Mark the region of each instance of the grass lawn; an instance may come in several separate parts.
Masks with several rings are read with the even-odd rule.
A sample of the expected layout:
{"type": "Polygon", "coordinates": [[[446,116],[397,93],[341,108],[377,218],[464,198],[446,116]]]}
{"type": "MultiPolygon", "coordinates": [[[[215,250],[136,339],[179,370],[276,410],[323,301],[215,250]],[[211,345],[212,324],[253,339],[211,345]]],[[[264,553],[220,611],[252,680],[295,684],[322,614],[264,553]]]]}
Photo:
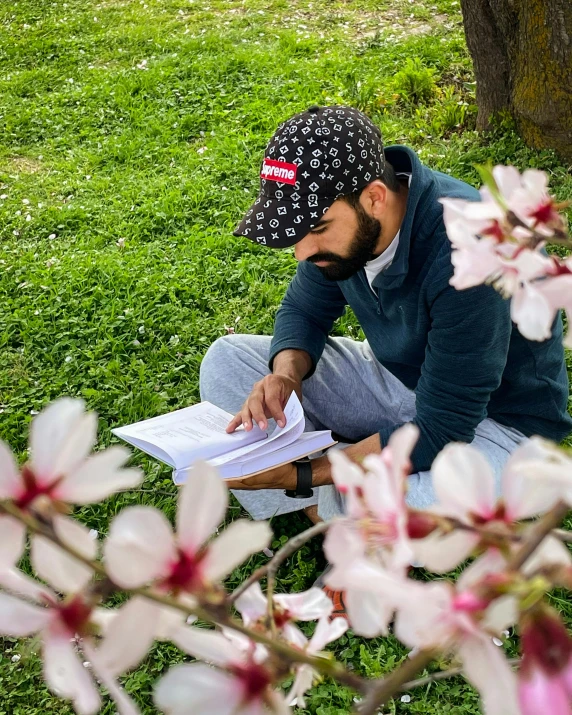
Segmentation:
{"type": "MultiPolygon", "coordinates": [[[[549,170],[553,187],[560,200],[572,197],[571,171],[551,153],[528,151],[507,124],[485,139],[475,134],[474,83],[457,1],[447,0],[110,0],[20,0],[0,6],[0,435],[25,457],[27,426],[33,415],[57,395],[81,396],[100,416],[101,445],[111,442],[110,428],[184,406],[198,399],[198,366],[209,344],[233,325],[238,332],[271,334],[274,313],[296,265],[291,250],[272,251],[231,236],[232,229],[257,192],[259,163],[264,145],[280,121],[312,104],[346,103],[366,111],[381,127],[387,142],[412,145],[428,165],[478,184],[474,164],[489,160],[549,170]]],[[[0,715],[70,714],[70,706],[52,696],[42,683],[36,644],[0,640],[0,715]]],[[[168,470],[138,454],[132,460],[146,470],[143,488],[79,511],[81,520],[104,535],[111,517],[125,504],[154,504],[173,517],[176,491],[168,470]]],[[[391,713],[477,713],[477,695],[461,678],[412,692],[410,702],[394,701],[391,713]]],[[[363,675],[379,676],[405,656],[405,650],[391,638],[366,641],[349,634],[336,644],[336,656],[363,675]]],[[[152,682],[182,655],[173,647],[161,644],[124,683],[146,713],[152,713],[152,682]]],[[[309,544],[281,570],[280,588],[296,591],[310,586],[324,562],[317,543],[309,544]]],[[[346,689],[325,680],[309,695],[307,712],[324,715],[349,711],[354,695],[346,689]]],[[[275,519],[275,546],[306,525],[296,516],[275,519]]],[[[337,334],[360,335],[351,315],[337,325],[337,334]]],[[[266,558],[260,555],[232,575],[231,586],[266,558]]],[[[103,713],[115,712],[108,702],[103,713]]],[[[230,518],[241,512],[235,504],[230,518]]]]}

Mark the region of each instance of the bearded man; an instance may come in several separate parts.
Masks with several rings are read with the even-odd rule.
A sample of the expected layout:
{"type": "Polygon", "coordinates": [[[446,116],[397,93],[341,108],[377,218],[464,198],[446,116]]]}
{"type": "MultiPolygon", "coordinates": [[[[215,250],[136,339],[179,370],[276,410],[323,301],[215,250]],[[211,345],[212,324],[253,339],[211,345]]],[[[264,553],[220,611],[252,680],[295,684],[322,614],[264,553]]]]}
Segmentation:
{"type": "MultiPolygon", "coordinates": [[[[412,507],[425,508],[435,501],[430,469],[436,454],[451,441],[471,443],[486,456],[498,476],[513,449],[533,433],[559,442],[571,431],[572,421],[567,413],[568,383],[562,345],[562,321],[558,315],[550,339],[540,343],[526,340],[511,322],[509,303],[487,284],[457,292],[452,286],[451,244],[446,234],[440,197],[480,200],[479,193],[467,184],[424,166],[412,149],[402,146],[383,146],[380,130],[362,113],[350,107],[312,107],[282,123],[267,146],[262,166],[260,194],[234,233],[273,249],[293,246],[298,266],[276,316],[274,337],[241,334],[222,337],[209,348],[201,367],[201,397],[236,415],[227,429],[252,429],[253,420],[264,430],[271,418],[281,426],[285,423],[284,407],[293,390],[301,397],[307,429],[330,429],[347,445],[346,454],[355,461],[382,450],[392,433],[406,422],[417,424],[420,437],[412,453],[407,499],[412,507]],[[348,306],[352,309],[367,339],[363,342],[329,335],[335,322],[348,306]]],[[[343,499],[333,485],[329,459],[325,456],[284,466],[230,484],[239,500],[256,520],[304,508],[313,521],[343,513],[343,499]]]]}

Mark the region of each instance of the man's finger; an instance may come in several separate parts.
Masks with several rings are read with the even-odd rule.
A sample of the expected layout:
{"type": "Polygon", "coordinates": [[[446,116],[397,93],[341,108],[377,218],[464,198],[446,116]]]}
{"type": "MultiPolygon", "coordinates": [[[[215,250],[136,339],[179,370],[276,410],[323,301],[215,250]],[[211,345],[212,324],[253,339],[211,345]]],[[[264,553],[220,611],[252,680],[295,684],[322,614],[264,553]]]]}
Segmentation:
{"type": "Polygon", "coordinates": [[[242,419],[242,423],[246,431],[250,431],[252,428],[252,419],[251,410],[245,405],[241,413],[242,419]]]}
{"type": "Polygon", "coordinates": [[[273,394],[272,394],[266,396],[266,403],[267,409],[271,416],[276,422],[279,427],[284,427],[286,423],[286,418],[284,413],[279,395],[278,393],[273,394]]]}
{"type": "Polygon", "coordinates": [[[228,424],[226,428],[226,433],[231,433],[235,431],[242,423],[242,414],[240,411],[228,424]]]}
{"type": "Polygon", "coordinates": [[[256,400],[249,405],[252,417],[252,418],[258,425],[263,431],[267,426],[267,422],[264,409],[261,401],[256,400]]]}

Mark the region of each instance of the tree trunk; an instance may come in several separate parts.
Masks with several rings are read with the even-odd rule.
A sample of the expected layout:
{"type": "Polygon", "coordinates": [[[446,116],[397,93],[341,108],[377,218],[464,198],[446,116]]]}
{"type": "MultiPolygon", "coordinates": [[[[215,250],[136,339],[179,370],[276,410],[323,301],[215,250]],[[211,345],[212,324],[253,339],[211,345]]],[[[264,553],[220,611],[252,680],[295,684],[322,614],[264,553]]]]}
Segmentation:
{"type": "Polygon", "coordinates": [[[494,115],[505,111],[512,115],[524,140],[534,148],[553,148],[567,159],[572,160],[572,0],[461,0],[467,44],[473,60],[477,83],[478,129],[487,129],[494,115]]]}

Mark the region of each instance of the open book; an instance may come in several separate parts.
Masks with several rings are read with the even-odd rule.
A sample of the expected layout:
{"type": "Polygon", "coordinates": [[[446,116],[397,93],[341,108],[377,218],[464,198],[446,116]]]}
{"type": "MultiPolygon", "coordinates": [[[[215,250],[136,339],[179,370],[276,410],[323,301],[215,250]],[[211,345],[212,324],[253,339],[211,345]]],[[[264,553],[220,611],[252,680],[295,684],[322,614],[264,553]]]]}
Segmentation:
{"type": "Polygon", "coordinates": [[[173,467],[173,478],[176,484],[182,484],[186,480],[188,471],[197,460],[205,460],[216,468],[223,479],[246,477],[301,458],[335,444],[330,431],[303,432],[305,421],[302,407],[296,393],[292,394],[285,408],[286,425],[282,428],[277,426],[270,435],[255,425],[249,433],[241,427],[232,434],[227,434],[225,430],[233,415],[208,402],[204,402],[163,415],[130,425],[112,430],[115,435],[152,456],[173,467]]]}

